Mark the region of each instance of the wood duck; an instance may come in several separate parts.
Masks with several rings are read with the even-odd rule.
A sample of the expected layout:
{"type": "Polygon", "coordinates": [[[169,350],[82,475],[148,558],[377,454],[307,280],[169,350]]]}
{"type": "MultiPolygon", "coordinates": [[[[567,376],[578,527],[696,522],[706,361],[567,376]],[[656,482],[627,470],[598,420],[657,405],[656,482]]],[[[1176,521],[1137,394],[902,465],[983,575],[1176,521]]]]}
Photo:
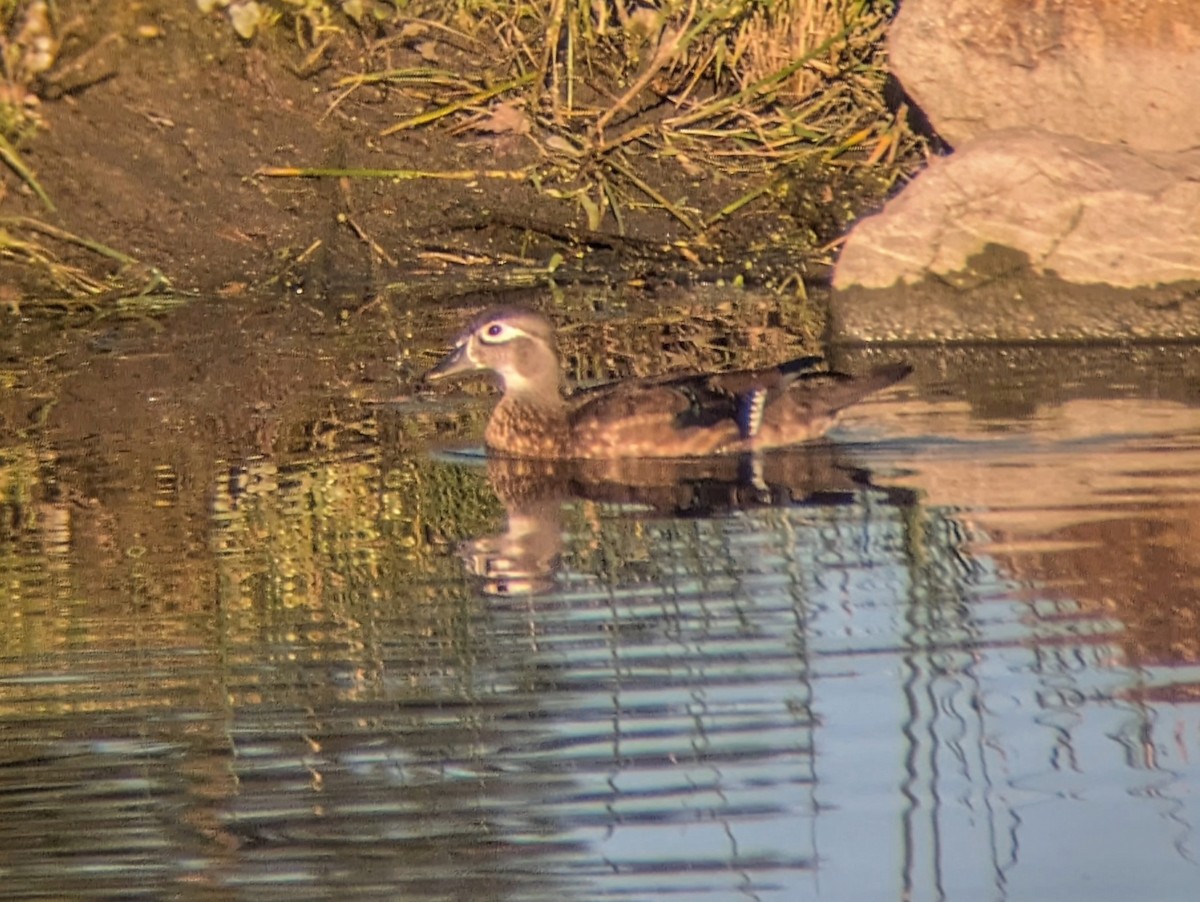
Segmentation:
{"type": "Polygon", "coordinates": [[[615,382],[566,395],[552,324],[539,313],[519,308],[494,308],[480,315],[456,338],[454,350],[425,375],[428,382],[487,370],[499,377],[502,395],[485,430],[487,448],[514,457],[551,459],[682,458],[757,452],[813,440],[827,432],[843,409],[907,376],[912,370],[906,362],[884,365],[861,377],[812,370],[822,359],[804,356],[772,368],[709,374],[672,375],[615,382]]]}

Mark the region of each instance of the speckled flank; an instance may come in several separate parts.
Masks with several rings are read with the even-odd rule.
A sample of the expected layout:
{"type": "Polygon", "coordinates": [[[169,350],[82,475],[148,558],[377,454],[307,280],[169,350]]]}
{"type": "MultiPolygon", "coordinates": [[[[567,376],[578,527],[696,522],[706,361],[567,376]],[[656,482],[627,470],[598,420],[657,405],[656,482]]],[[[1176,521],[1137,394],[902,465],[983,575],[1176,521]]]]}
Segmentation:
{"type": "Polygon", "coordinates": [[[485,442],[489,448],[517,457],[544,458],[569,458],[568,447],[571,442],[570,431],[563,408],[550,410],[505,396],[497,406],[485,430],[485,442]]]}
{"type": "Polygon", "coordinates": [[[732,420],[706,428],[676,426],[674,414],[661,412],[645,412],[615,421],[585,418],[574,426],[572,439],[573,456],[586,459],[674,457],[693,457],[724,453],[723,449],[738,438],[736,426],[732,420]]]}

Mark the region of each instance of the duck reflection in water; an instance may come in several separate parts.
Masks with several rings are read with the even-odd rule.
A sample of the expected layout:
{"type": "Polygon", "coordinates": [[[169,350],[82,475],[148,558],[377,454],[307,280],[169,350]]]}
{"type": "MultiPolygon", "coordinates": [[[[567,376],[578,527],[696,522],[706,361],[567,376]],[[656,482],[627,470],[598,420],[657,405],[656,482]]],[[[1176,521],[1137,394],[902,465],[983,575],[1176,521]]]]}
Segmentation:
{"type": "Polygon", "coordinates": [[[550,461],[490,456],[487,462],[488,481],[507,511],[506,526],[500,533],[462,542],[459,551],[468,572],[479,579],[481,591],[489,596],[515,596],[545,593],[555,588],[565,535],[564,511],[572,502],[583,501],[604,505],[619,516],[702,519],[726,516],[734,512],[769,507],[826,507],[852,504],[865,492],[882,493],[887,502],[905,507],[914,502],[909,491],[873,485],[869,471],[853,462],[850,450],[833,442],[823,441],[767,454],[687,460],[550,461]]]}

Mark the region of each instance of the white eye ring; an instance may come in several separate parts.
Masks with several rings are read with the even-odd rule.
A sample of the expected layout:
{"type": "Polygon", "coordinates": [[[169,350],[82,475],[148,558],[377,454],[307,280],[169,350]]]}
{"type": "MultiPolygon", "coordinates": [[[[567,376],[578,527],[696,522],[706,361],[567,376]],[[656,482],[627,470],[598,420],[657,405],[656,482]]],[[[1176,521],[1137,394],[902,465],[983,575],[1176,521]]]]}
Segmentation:
{"type": "Polygon", "coordinates": [[[478,333],[480,341],[486,344],[498,344],[508,342],[519,336],[524,334],[519,330],[500,322],[493,322],[483,327],[478,333]]]}

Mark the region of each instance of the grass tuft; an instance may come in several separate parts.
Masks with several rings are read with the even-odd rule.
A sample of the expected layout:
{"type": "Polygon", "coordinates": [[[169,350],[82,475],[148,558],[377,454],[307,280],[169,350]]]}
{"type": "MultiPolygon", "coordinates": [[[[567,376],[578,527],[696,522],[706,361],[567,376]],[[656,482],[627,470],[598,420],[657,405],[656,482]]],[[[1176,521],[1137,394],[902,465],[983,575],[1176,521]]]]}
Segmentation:
{"type": "Polygon", "coordinates": [[[307,21],[309,42],[344,14],[372,38],[365,71],[341,80],[339,102],[366,84],[386,84],[415,103],[380,135],[439,125],[518,134],[534,143],[543,162],[530,180],[549,196],[574,198],[592,228],[609,219],[622,231],[627,210],[656,208],[695,235],[772,193],[780,175],[817,160],[884,170],[882,182],[891,183],[918,166],[921,144],[883,98],[886,71],[882,41],[895,4],[889,0],[586,0],[474,0],[323,4],[316,0],[262,0],[284,22],[307,21]],[[709,210],[688,210],[662,180],[663,167],[676,170],[676,185],[714,171],[736,177],[734,193],[709,210]],[[457,52],[455,68],[397,69],[390,63],[398,44],[436,60],[457,52]]]}

